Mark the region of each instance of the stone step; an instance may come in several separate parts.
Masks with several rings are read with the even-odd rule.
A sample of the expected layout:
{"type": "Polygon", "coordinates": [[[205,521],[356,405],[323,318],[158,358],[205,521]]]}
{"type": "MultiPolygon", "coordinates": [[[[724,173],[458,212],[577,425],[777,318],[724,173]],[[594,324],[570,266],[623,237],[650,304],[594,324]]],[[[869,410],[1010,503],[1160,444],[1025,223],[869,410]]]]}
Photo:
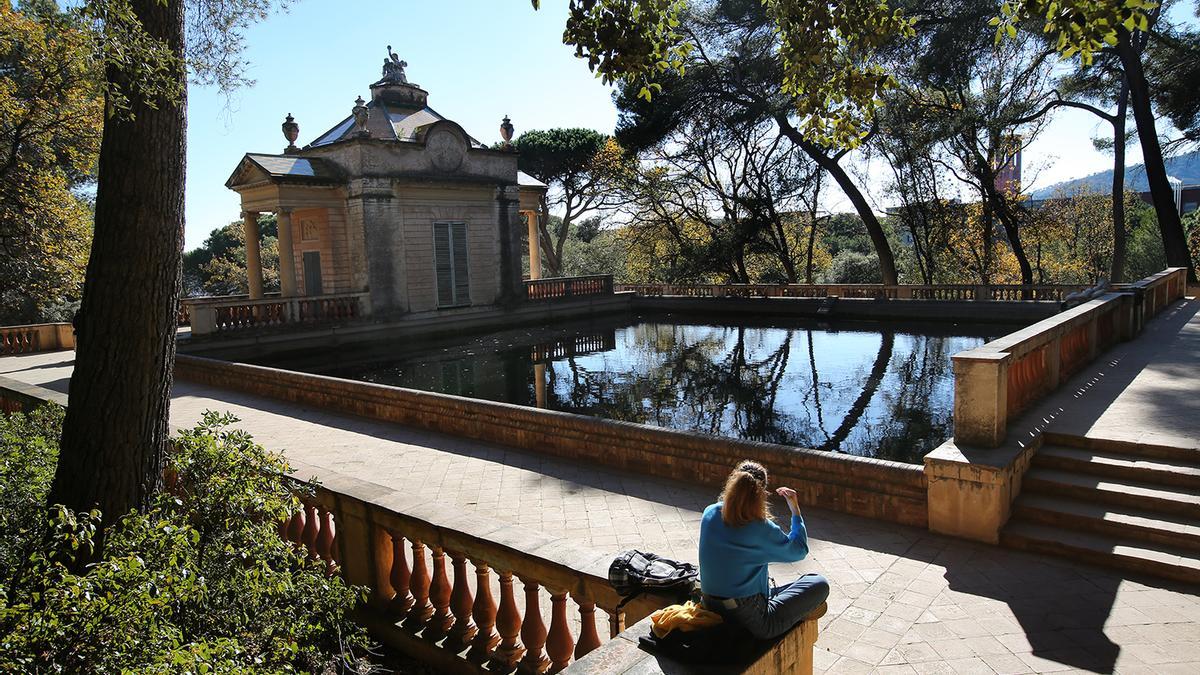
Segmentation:
{"type": "Polygon", "coordinates": [[[1032,460],[1033,466],[1062,470],[1073,473],[1084,473],[1120,479],[1127,479],[1159,485],[1186,488],[1200,492],[1200,465],[1182,461],[1162,458],[1152,458],[1124,453],[1049,445],[1038,449],[1032,460]]]}
{"type": "Polygon", "coordinates": [[[1118,537],[1126,537],[1156,545],[1183,548],[1200,552],[1200,519],[1161,514],[1143,510],[1038,494],[1023,494],[1013,503],[1013,519],[1045,525],[1118,537]]]}
{"type": "Polygon", "coordinates": [[[1003,545],[1020,550],[1068,557],[1075,561],[1109,566],[1192,584],[1200,583],[1200,553],[1092,533],[1074,531],[1021,521],[1008,523],[1001,532],[1000,540],[1003,545]]]}
{"type": "Polygon", "coordinates": [[[1048,431],[1043,433],[1044,444],[1078,448],[1103,452],[1110,452],[1144,458],[1183,462],[1200,467],[1200,448],[1189,448],[1165,446],[1060,434],[1048,431]]]}
{"type": "Polygon", "coordinates": [[[1022,484],[1022,492],[1045,494],[1130,507],[1157,513],[1173,514],[1193,518],[1200,518],[1200,494],[1183,488],[1169,487],[1126,479],[1119,479],[1087,474],[1078,474],[1043,468],[1031,468],[1025,475],[1022,484]]]}

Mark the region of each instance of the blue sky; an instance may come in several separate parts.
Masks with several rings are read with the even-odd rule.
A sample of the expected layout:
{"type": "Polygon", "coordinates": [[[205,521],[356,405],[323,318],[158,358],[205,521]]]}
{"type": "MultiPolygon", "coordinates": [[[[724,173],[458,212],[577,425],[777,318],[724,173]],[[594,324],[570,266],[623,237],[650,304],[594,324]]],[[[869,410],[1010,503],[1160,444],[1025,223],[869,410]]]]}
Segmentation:
{"type": "MultiPolygon", "coordinates": [[[[279,127],[289,112],[301,126],[299,145],[306,144],[348,115],[356,96],[369,97],[369,84],[378,79],[388,44],[408,63],[408,78],[430,92],[429,105],[487,144],[499,140],[498,126],[503,115],[509,115],[518,131],[559,126],[580,126],[611,132],[617,118],[608,87],[601,84],[561,41],[567,1],[546,0],[541,11],[533,11],[528,0],[444,0],[440,2],[405,0],[299,0],[288,10],[251,29],[247,36],[248,76],[257,82],[228,96],[211,89],[192,87],[189,100],[186,248],[197,247],[211,230],[239,218],[238,196],[223,185],[244,152],[280,153],[286,144],[279,127]]],[[[1087,112],[1069,111],[1060,114],[1025,156],[1026,176],[1037,187],[1106,169],[1111,160],[1091,147],[1090,136],[1106,131],[1087,112]]],[[[879,166],[864,169],[864,183],[882,209],[885,174],[879,166]]],[[[832,210],[850,210],[838,194],[826,206],[832,210]]],[[[1130,147],[1130,162],[1141,161],[1136,147],[1130,147]]]]}

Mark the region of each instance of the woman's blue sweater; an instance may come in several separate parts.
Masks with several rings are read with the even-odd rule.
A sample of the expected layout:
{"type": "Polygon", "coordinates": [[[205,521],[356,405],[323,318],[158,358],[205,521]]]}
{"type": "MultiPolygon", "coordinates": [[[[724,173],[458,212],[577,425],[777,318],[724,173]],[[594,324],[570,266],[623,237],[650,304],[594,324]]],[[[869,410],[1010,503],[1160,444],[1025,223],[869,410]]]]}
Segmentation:
{"type": "Polygon", "coordinates": [[[709,595],[725,598],[741,598],[759,594],[769,597],[768,562],[794,562],[805,558],[809,550],[805,525],[801,515],[792,515],[790,533],[785,533],[772,521],[756,521],[740,527],[730,527],[724,523],[721,513],[722,504],[718,502],[707,507],[702,516],[699,543],[699,560],[702,591],[709,595]]]}

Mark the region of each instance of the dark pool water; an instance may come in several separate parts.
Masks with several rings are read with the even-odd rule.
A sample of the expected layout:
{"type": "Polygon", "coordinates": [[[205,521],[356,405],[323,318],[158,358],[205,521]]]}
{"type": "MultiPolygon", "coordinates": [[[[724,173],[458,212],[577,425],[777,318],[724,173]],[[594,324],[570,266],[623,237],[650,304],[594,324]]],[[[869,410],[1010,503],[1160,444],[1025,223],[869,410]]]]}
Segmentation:
{"type": "Polygon", "coordinates": [[[381,343],[262,363],[274,366],[383,384],[519,404],[716,435],[786,444],[909,462],[921,462],[921,457],[952,435],[953,378],[950,356],[1010,332],[1014,327],[911,324],[784,322],[756,325],[696,322],[695,317],[649,316],[515,330],[425,344],[381,343]]]}

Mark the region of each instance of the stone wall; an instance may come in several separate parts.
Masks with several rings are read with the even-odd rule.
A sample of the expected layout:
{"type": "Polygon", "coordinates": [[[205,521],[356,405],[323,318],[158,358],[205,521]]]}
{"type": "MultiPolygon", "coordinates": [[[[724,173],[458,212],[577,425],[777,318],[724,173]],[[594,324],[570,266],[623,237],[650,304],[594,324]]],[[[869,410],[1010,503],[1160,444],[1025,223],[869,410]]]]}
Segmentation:
{"type": "Polygon", "coordinates": [[[407,280],[407,295],[402,304],[411,312],[431,311],[438,308],[433,243],[435,222],[466,222],[471,305],[495,304],[500,290],[500,254],[499,229],[494,217],[495,191],[493,187],[408,185],[402,184],[396,187],[397,220],[393,225],[402,229],[402,253],[407,280]]]}
{"type": "Polygon", "coordinates": [[[925,528],[927,521],[925,474],[920,466],[780,445],[716,437],[514,405],[483,401],[183,355],[177,357],[175,377],[213,386],[442,433],[506,445],[566,459],[597,464],[626,471],[706,484],[718,489],[733,464],[745,457],[766,464],[780,483],[796,486],[803,504],[925,528]]]}

